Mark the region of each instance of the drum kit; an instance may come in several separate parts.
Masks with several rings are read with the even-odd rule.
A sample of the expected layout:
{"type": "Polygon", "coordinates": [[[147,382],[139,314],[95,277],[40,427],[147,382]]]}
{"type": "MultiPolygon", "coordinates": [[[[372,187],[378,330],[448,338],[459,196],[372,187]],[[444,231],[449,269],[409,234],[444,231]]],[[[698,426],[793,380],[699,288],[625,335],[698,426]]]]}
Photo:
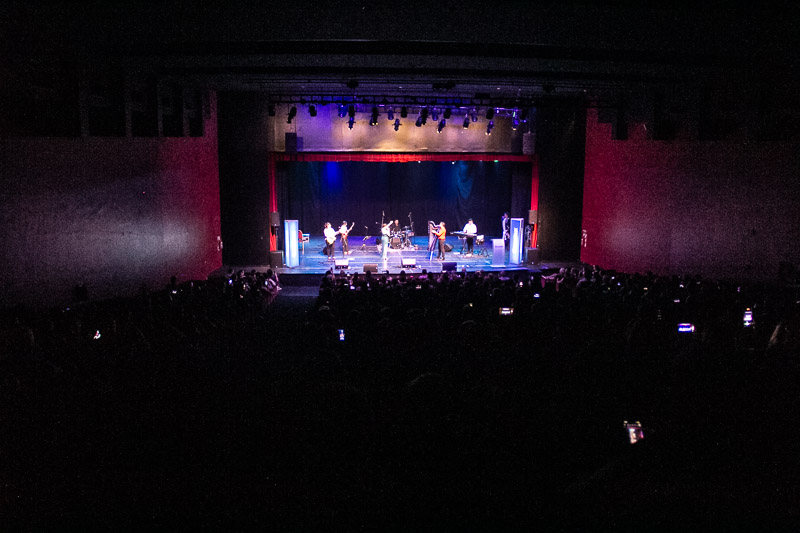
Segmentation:
{"type": "Polygon", "coordinates": [[[392,233],[390,237],[389,245],[391,249],[397,249],[412,248],[413,246],[411,239],[415,234],[409,226],[405,226],[399,230],[392,233]]]}

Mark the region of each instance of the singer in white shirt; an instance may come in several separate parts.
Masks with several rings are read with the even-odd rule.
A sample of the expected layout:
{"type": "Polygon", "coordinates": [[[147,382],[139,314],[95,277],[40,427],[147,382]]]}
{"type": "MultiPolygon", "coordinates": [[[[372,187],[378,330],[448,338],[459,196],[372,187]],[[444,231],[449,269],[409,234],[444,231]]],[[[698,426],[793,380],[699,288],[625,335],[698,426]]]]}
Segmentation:
{"type": "Polygon", "coordinates": [[[477,228],[472,219],[468,219],[468,223],[464,226],[463,231],[466,235],[467,254],[471,255],[473,253],[474,239],[477,234],[477,228]]]}
{"type": "Polygon", "coordinates": [[[325,252],[328,256],[328,260],[334,260],[334,244],[336,239],[337,231],[333,229],[330,222],[326,222],[324,230],[324,234],[326,243],[325,252]]]}

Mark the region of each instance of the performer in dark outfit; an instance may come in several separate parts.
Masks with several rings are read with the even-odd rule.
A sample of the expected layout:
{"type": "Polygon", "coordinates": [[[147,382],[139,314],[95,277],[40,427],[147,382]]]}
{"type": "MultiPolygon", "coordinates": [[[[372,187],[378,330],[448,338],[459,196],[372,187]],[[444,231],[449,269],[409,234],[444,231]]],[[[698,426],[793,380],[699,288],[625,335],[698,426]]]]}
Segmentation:
{"type": "Polygon", "coordinates": [[[504,241],[504,245],[507,247],[510,236],[510,220],[509,216],[507,212],[505,212],[502,217],[501,221],[502,229],[502,237],[504,241]]]}
{"type": "Polygon", "coordinates": [[[354,221],[348,230],[347,226],[347,222],[344,220],[338,231],[341,237],[342,251],[344,255],[350,255],[348,241],[348,236],[354,225],[354,221]]]}

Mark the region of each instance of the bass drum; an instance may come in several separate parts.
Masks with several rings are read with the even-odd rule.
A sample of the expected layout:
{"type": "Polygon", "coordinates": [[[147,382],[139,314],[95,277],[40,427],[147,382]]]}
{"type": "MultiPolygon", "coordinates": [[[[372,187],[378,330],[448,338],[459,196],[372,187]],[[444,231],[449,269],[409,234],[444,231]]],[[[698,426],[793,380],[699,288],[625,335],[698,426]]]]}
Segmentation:
{"type": "Polygon", "coordinates": [[[390,243],[390,248],[395,249],[400,249],[402,246],[402,238],[398,236],[396,236],[391,238],[390,243]]]}

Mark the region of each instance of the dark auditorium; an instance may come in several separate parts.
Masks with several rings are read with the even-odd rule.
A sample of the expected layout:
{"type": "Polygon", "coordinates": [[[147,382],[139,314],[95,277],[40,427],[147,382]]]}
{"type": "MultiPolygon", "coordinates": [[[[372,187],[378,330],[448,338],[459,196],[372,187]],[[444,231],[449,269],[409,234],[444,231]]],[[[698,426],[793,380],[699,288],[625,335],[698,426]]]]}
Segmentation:
{"type": "Polygon", "coordinates": [[[493,2],[183,1],[75,2],[46,0],[4,3],[0,20],[0,231],[4,241],[0,287],[0,531],[799,531],[800,525],[800,91],[800,5],[784,0],[766,3],[608,0],[501,0],[493,2]]]}

